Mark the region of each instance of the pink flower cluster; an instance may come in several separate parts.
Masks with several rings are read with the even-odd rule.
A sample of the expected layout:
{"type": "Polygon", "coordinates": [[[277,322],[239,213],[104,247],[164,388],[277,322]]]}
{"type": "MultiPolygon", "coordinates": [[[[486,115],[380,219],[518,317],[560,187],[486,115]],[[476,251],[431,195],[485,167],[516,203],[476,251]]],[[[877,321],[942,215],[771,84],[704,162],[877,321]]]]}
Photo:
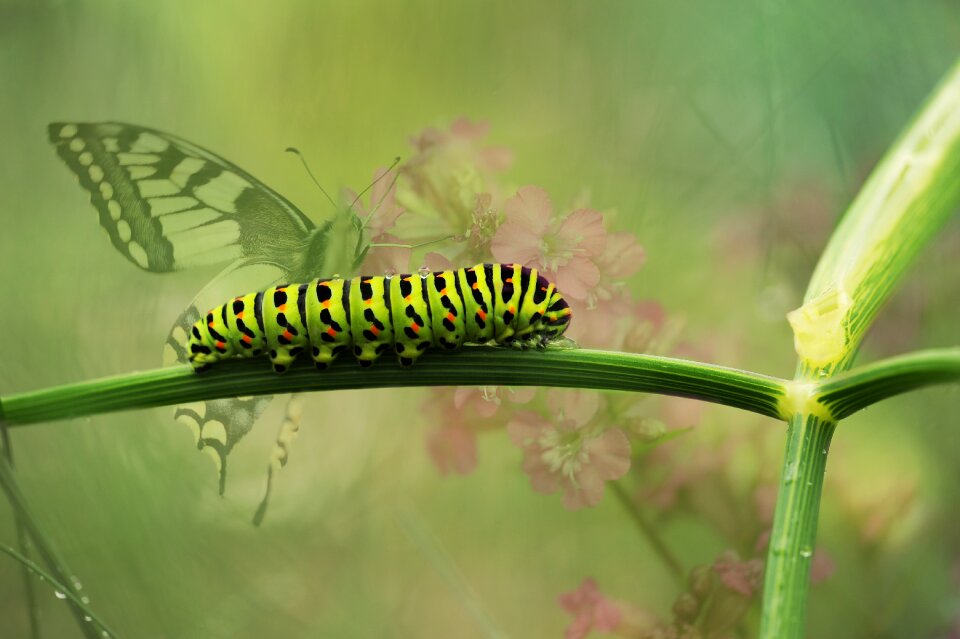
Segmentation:
{"type": "MultiPolygon", "coordinates": [[[[427,129],[412,141],[416,154],[400,168],[395,200],[390,196],[391,212],[401,205],[409,211],[396,227],[399,235],[410,241],[429,241],[450,233],[448,241],[431,245],[421,262],[430,269],[445,269],[483,261],[520,263],[537,269],[555,283],[575,310],[568,336],[584,346],[649,352],[666,348],[661,337],[667,320],[662,308],[654,302],[634,300],[627,284],[645,262],[645,253],[633,234],[608,230],[602,212],[582,205],[559,211],[543,188],[525,185],[511,193],[498,180],[513,159],[507,150],[483,143],[490,127],[460,118],[447,130],[427,129]],[[417,221],[429,222],[430,230],[417,227],[417,221]]],[[[480,389],[432,390],[428,405],[441,424],[426,434],[427,451],[442,474],[467,474],[477,465],[477,432],[505,426],[511,439],[523,452],[522,468],[536,491],[547,494],[561,491],[565,506],[572,509],[596,505],[602,497],[604,483],[622,477],[630,467],[632,427],[627,423],[637,411],[624,410],[622,399],[615,401],[591,392],[535,392],[528,389],[480,389]]],[[[381,234],[393,228],[399,215],[385,214],[381,234]]]]}

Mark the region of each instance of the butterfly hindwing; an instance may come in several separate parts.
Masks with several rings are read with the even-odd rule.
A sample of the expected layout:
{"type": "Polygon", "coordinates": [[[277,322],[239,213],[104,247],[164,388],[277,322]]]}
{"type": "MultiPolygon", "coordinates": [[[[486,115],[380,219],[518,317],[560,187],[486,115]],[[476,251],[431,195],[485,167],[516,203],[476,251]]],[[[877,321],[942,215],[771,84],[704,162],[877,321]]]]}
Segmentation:
{"type": "Polygon", "coordinates": [[[302,250],[314,226],[293,204],[240,168],[213,153],[170,134],[140,126],[117,123],[50,123],[48,135],[59,154],[87,191],[115,248],[140,268],[154,272],[167,272],[202,265],[226,262],[242,258],[283,263],[293,251],[302,250]]]}

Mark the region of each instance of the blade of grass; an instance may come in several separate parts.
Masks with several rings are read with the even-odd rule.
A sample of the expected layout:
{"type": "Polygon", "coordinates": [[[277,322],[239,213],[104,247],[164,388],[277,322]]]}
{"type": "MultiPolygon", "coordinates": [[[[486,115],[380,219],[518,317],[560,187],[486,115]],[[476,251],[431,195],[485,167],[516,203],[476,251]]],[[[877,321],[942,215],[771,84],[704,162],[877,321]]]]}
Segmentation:
{"type": "Polygon", "coordinates": [[[100,630],[111,632],[105,627],[99,630],[97,626],[88,622],[84,617],[89,615],[88,606],[75,603],[83,600],[75,585],[75,579],[43,530],[39,525],[16,481],[15,474],[4,455],[0,455],[0,485],[6,494],[11,506],[26,528],[40,556],[56,578],[57,584],[63,588],[59,591],[67,595],[67,601],[82,633],[88,639],[104,639],[100,630]]]}
{"type": "Polygon", "coordinates": [[[96,624],[110,637],[119,637],[81,598],[76,596],[71,589],[51,574],[47,572],[30,559],[7,545],[0,543],[0,550],[18,561],[28,573],[33,573],[50,586],[84,613],[86,617],[83,621],[89,624],[96,624]]]}

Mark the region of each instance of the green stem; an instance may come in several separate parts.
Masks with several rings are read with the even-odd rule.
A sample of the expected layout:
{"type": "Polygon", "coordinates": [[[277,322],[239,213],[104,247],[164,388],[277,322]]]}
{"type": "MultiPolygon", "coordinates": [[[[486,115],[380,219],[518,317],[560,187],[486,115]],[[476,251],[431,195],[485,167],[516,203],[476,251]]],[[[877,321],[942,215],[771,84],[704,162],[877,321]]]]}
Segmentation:
{"type": "Polygon", "coordinates": [[[656,530],[646,519],[640,511],[636,504],[619,481],[609,482],[613,493],[643,536],[668,568],[677,583],[683,585],[684,571],[681,563],[669,549],[656,530]]]}
{"type": "Polygon", "coordinates": [[[837,422],[824,421],[817,417],[798,413],[790,419],[787,432],[787,444],[770,542],[764,585],[764,606],[761,619],[760,637],[766,639],[791,639],[803,637],[809,575],[815,545],[821,492],[830,442],[837,422]]]}
{"type": "Polygon", "coordinates": [[[816,396],[818,401],[827,408],[835,419],[842,419],[880,400],[915,389],[936,384],[960,382],[960,348],[951,348],[923,351],[878,362],[832,378],[820,384],[816,396]]]}
{"type": "Polygon", "coordinates": [[[781,379],[713,365],[662,357],[581,349],[559,349],[524,352],[494,347],[469,347],[452,354],[438,352],[425,354],[413,367],[405,368],[388,358],[365,370],[348,361],[338,362],[328,370],[319,372],[303,360],[281,376],[273,372],[266,358],[220,362],[199,376],[187,367],[167,368],[78,383],[0,398],[0,409],[11,426],[117,411],[236,396],[381,387],[477,385],[546,386],[661,393],[694,398],[732,406],[773,417],[780,416],[785,382],[781,379]]]}

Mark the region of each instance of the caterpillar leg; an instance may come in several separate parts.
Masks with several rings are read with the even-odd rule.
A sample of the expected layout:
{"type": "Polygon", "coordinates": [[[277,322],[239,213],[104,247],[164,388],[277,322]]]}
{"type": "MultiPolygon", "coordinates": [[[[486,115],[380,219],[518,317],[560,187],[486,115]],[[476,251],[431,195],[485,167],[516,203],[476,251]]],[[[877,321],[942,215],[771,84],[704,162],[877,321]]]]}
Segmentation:
{"type": "Polygon", "coordinates": [[[325,370],[338,356],[338,355],[349,347],[345,344],[324,344],[312,347],[311,355],[315,365],[318,370],[325,370]]]}
{"type": "Polygon", "coordinates": [[[292,364],[298,355],[303,351],[302,347],[297,346],[295,347],[280,347],[270,351],[269,356],[275,372],[280,373],[284,373],[292,364]]]}

